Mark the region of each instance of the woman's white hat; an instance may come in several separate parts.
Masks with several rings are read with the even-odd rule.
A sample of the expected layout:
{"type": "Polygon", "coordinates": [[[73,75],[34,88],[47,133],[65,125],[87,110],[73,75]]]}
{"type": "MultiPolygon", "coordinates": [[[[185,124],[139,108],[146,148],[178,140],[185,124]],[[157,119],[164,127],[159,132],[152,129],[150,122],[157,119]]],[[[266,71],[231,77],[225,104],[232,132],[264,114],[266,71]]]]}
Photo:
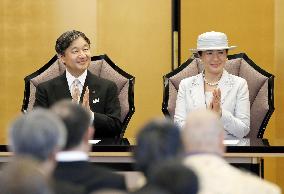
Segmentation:
{"type": "Polygon", "coordinates": [[[210,32],[206,32],[198,36],[197,43],[197,48],[195,49],[189,49],[194,52],[210,50],[217,50],[232,49],[237,47],[235,46],[228,46],[228,40],[226,34],[219,32],[212,31],[210,32]]]}

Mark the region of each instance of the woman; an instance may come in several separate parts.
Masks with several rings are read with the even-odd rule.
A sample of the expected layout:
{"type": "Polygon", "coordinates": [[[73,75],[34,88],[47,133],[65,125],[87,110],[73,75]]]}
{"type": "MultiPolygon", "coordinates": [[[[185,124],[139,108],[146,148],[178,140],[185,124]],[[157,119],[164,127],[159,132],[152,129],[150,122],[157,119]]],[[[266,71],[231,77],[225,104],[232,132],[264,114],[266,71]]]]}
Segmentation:
{"type": "Polygon", "coordinates": [[[227,60],[228,50],[236,47],[234,46],[228,46],[227,36],[223,33],[213,31],[204,33],[198,36],[197,45],[197,49],[190,49],[193,51],[198,53],[204,66],[204,71],[198,75],[186,78],[181,81],[177,97],[174,120],[179,126],[183,127],[187,114],[195,109],[206,108],[213,110],[220,115],[220,118],[223,123],[225,131],[225,138],[233,137],[242,138],[249,133],[250,121],[250,107],[248,86],[246,80],[228,73],[224,68],[224,66],[227,60]]]}

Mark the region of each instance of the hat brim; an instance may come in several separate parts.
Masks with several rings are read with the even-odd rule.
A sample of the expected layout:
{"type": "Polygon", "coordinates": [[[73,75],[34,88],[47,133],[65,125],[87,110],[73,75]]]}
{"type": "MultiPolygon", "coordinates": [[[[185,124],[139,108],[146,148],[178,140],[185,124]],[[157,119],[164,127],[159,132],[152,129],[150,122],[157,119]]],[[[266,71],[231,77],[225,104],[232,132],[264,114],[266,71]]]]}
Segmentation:
{"type": "Polygon", "coordinates": [[[199,48],[195,49],[190,49],[190,51],[195,52],[201,51],[214,50],[224,50],[228,49],[228,50],[236,48],[238,46],[231,46],[227,47],[213,47],[201,48],[197,49],[199,48]]]}

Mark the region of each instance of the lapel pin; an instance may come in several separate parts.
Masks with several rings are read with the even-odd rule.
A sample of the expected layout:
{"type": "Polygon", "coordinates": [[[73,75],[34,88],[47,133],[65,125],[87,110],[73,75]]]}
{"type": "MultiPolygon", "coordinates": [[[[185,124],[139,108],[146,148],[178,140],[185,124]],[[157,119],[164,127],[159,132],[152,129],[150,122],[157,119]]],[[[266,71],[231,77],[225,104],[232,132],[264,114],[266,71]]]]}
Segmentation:
{"type": "Polygon", "coordinates": [[[93,100],[93,102],[94,104],[99,102],[99,98],[97,98],[93,100]]]}

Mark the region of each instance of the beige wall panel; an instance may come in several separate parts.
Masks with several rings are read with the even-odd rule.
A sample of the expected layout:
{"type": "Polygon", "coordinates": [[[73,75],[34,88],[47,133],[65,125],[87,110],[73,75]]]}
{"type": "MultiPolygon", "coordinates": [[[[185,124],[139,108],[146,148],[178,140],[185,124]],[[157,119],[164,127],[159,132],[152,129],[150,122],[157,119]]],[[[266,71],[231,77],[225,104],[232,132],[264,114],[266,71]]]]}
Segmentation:
{"type": "Polygon", "coordinates": [[[91,50],[93,55],[96,55],[95,50],[95,42],[96,36],[97,20],[96,16],[97,14],[97,0],[84,0],[80,1],[76,0],[56,0],[56,7],[54,7],[55,11],[56,19],[54,26],[55,26],[54,33],[57,34],[53,41],[51,45],[53,49],[54,47],[55,41],[58,36],[64,32],[70,30],[78,30],[84,32],[91,42],[91,50]]]}
{"type": "MultiPolygon", "coordinates": [[[[276,143],[284,145],[284,128],[283,124],[284,114],[284,67],[283,69],[284,61],[284,11],[283,13],[284,7],[284,0],[275,0],[275,65],[276,69],[275,70],[276,74],[275,93],[275,98],[276,104],[275,102],[276,112],[275,116],[276,124],[276,129],[275,135],[276,143]]],[[[282,191],[284,191],[284,158],[280,158],[276,160],[277,177],[277,181],[282,187],[282,191]]]]}
{"type": "Polygon", "coordinates": [[[190,54],[189,49],[196,46],[196,39],[199,34],[208,31],[220,31],[225,32],[228,36],[230,44],[239,46],[231,53],[245,52],[259,64],[263,67],[271,71],[273,70],[274,32],[274,1],[268,0],[256,1],[258,0],[232,0],[228,1],[224,0],[216,0],[212,1],[208,0],[181,0],[181,57],[182,61],[186,60],[190,54]]]}
{"type": "Polygon", "coordinates": [[[54,42],[52,25],[56,19],[52,8],[56,6],[54,1],[49,1],[39,0],[35,1],[31,0],[17,0],[13,1],[7,0],[1,0],[0,25],[1,38],[0,51],[0,72],[2,80],[0,86],[1,95],[0,96],[1,103],[0,110],[0,144],[6,144],[6,129],[8,124],[15,115],[19,114],[21,109],[24,87],[24,77],[37,69],[37,64],[45,63],[53,53],[54,48],[50,49],[50,42],[54,42]]]}
{"type": "Polygon", "coordinates": [[[119,0],[98,0],[97,3],[98,8],[97,23],[98,26],[96,36],[96,49],[98,53],[105,53],[117,64],[125,70],[136,77],[135,86],[135,100],[136,112],[131,120],[126,133],[126,137],[133,137],[137,132],[139,127],[151,118],[162,115],[161,109],[162,95],[162,76],[170,71],[171,65],[171,0],[119,0]]]}

